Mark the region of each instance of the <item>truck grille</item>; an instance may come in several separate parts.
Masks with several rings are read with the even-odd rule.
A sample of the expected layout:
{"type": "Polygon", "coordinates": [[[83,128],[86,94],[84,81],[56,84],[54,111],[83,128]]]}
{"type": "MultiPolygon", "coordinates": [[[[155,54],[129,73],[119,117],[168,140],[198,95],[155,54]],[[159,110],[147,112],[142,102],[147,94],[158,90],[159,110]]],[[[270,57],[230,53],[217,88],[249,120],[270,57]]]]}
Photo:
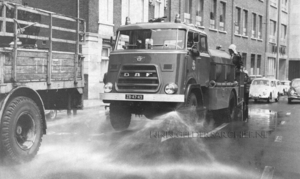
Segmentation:
{"type": "Polygon", "coordinates": [[[159,78],[156,66],[152,65],[123,65],[121,69],[116,86],[118,91],[139,92],[155,92],[158,90],[159,86],[159,78]]]}

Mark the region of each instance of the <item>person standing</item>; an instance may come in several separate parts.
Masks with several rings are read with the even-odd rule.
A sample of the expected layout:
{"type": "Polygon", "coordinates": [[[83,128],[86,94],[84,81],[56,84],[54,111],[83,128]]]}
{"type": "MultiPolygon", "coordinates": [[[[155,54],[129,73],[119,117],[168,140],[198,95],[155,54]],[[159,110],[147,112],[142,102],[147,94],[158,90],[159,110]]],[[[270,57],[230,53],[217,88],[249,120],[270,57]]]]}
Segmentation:
{"type": "Polygon", "coordinates": [[[229,47],[229,53],[231,57],[232,62],[235,66],[237,70],[237,71],[241,71],[243,66],[243,61],[242,63],[241,55],[237,52],[236,47],[236,45],[235,44],[231,44],[229,47]]]}

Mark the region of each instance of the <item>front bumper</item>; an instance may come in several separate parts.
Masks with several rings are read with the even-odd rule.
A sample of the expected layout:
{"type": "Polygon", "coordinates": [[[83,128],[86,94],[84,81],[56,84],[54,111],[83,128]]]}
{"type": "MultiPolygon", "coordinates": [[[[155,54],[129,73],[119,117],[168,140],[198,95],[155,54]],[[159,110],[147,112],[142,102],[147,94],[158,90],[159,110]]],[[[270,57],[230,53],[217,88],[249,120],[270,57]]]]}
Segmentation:
{"type": "Polygon", "coordinates": [[[300,101],[300,95],[288,95],[288,99],[299,99],[300,101]]]}
{"type": "Polygon", "coordinates": [[[270,97],[267,95],[253,94],[254,95],[250,94],[249,97],[249,98],[254,99],[267,99],[270,97]]]}
{"type": "Polygon", "coordinates": [[[100,93],[100,99],[104,101],[127,101],[152,102],[185,102],[185,97],[186,96],[177,94],[178,95],[156,94],[149,94],[131,93],[100,93]],[[125,95],[143,95],[143,99],[126,99],[125,95]]]}

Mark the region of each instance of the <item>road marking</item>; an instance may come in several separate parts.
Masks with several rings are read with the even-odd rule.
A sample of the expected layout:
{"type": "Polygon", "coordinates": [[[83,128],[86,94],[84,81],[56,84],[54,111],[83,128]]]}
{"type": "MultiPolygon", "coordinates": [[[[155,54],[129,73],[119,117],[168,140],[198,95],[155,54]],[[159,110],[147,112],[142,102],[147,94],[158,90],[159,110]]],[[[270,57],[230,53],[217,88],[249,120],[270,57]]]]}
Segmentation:
{"type": "Polygon", "coordinates": [[[276,136],[275,142],[282,142],[282,138],[284,137],[280,136],[276,136]]]}
{"type": "MultiPolygon", "coordinates": [[[[193,133],[192,131],[191,135],[187,135],[183,136],[183,135],[176,136],[172,135],[174,136],[164,136],[161,138],[161,142],[163,142],[169,139],[174,138],[194,138],[199,137],[198,133],[193,133]]],[[[230,123],[223,123],[222,125],[209,132],[204,134],[205,135],[201,135],[201,138],[205,138],[209,137],[213,135],[223,128],[227,126],[230,123]]]]}
{"type": "Polygon", "coordinates": [[[271,166],[265,166],[264,170],[260,179],[272,179],[274,174],[275,168],[271,166]]]}

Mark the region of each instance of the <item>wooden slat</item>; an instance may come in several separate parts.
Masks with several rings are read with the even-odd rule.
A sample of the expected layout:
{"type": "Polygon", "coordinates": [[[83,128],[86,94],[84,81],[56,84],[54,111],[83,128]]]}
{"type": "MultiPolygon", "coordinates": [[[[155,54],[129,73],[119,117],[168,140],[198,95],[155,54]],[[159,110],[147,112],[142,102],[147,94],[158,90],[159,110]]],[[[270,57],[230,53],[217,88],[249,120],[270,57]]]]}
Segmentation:
{"type": "MultiPolygon", "coordinates": [[[[30,35],[18,34],[18,37],[23,38],[38,40],[42,40],[47,41],[50,39],[47,37],[38,36],[30,35]]],[[[53,42],[59,42],[63,43],[76,44],[76,41],[72,40],[67,40],[63,39],[53,38],[53,42]]],[[[13,33],[1,32],[0,31],[0,36],[12,36],[13,38],[14,34],[13,33]]],[[[82,44],[84,43],[79,43],[82,44]]]]}
{"type": "MultiPolygon", "coordinates": [[[[46,74],[17,74],[17,82],[20,81],[46,81],[46,74]]],[[[11,76],[10,74],[6,75],[5,76],[5,82],[10,82],[11,76]]]]}
{"type": "MultiPolygon", "coordinates": [[[[49,25],[43,24],[36,22],[29,22],[21,20],[17,20],[17,21],[19,24],[28,25],[32,25],[36,27],[45,28],[49,28],[49,25]]],[[[71,29],[67,28],[60,27],[56,26],[52,26],[52,29],[55,30],[67,32],[74,33],[76,33],[76,30],[71,29]]],[[[14,20],[10,18],[0,17],[0,21],[14,22],[14,20]]],[[[84,31],[80,31],[80,33],[84,33],[84,31]]],[[[4,30],[3,32],[5,32],[4,30]]]]}
{"type": "Polygon", "coordinates": [[[19,50],[18,53],[18,57],[32,57],[41,58],[45,58],[46,60],[47,56],[47,52],[41,52],[27,51],[23,51],[19,50]]]}
{"type": "Polygon", "coordinates": [[[53,53],[53,59],[73,59],[74,61],[75,54],[67,54],[57,53],[53,53]]]}
{"type": "MultiPolygon", "coordinates": [[[[46,65],[40,65],[36,66],[17,66],[16,69],[16,74],[20,74],[20,73],[24,74],[28,73],[29,74],[46,74],[47,70],[46,65]]],[[[12,66],[4,66],[4,74],[6,75],[11,73],[12,71],[12,66]]]]}
{"type": "Polygon", "coordinates": [[[73,59],[53,59],[53,66],[67,66],[74,67],[75,63],[73,59]]]}
{"type": "Polygon", "coordinates": [[[18,57],[17,60],[17,66],[34,66],[47,65],[47,60],[46,58],[42,58],[26,57],[18,57]]]}
{"type": "MultiPolygon", "coordinates": [[[[66,73],[73,73],[74,76],[74,70],[75,72],[74,67],[59,66],[52,66],[52,73],[63,73],[61,74],[66,73]]],[[[81,68],[77,68],[79,73],[80,71],[81,73],[81,68]]]]}

